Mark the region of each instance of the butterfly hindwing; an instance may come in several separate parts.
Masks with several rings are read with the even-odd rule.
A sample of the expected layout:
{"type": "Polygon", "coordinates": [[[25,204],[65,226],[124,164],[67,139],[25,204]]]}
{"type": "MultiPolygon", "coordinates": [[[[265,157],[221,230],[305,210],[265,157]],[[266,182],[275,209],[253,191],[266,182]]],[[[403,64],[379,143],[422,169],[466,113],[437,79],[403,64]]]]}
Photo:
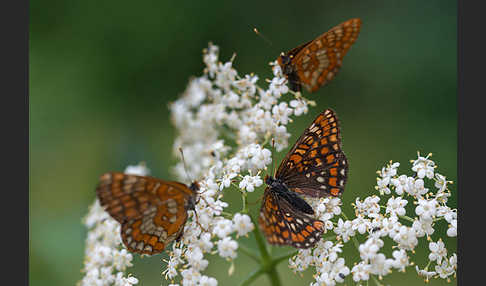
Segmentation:
{"type": "Polygon", "coordinates": [[[289,245],[298,248],[308,248],[314,246],[319,240],[323,231],[323,222],[314,218],[298,209],[293,204],[277,194],[269,186],[265,191],[264,196],[264,200],[260,211],[259,224],[268,242],[272,244],[285,245],[289,245]]]}

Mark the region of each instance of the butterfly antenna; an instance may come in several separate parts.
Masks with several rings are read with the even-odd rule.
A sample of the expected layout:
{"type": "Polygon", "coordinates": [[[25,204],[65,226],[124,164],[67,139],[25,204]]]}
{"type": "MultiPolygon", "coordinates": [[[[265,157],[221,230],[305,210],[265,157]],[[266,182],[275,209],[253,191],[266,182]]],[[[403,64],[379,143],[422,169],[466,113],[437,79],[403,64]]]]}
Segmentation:
{"type": "Polygon", "coordinates": [[[188,180],[189,182],[193,182],[189,174],[187,166],[185,160],[183,150],[180,146],[179,149],[179,150],[181,154],[182,160],[184,167],[185,172],[188,180]]]}
{"type": "Polygon", "coordinates": [[[276,161],[274,156],[275,152],[274,153],[275,147],[275,140],[276,139],[272,138],[272,160],[273,162],[272,167],[272,171],[271,173],[274,178],[275,178],[276,170],[276,163],[275,163],[276,161]]]}
{"type": "Polygon", "coordinates": [[[259,36],[266,42],[271,46],[272,46],[272,42],[265,37],[262,33],[257,30],[257,28],[253,28],[253,31],[259,36]]]}

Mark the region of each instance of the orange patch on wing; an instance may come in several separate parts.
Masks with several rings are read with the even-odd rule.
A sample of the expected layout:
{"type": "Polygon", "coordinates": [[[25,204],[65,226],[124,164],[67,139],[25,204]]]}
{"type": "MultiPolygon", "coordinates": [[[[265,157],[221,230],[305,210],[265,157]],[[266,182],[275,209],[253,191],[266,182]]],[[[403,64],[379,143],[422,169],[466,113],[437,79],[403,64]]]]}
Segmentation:
{"type": "Polygon", "coordinates": [[[331,155],[326,156],[326,160],[328,164],[332,163],[335,159],[335,156],[333,154],[329,154],[331,155]]]}
{"type": "Polygon", "coordinates": [[[290,160],[291,160],[296,164],[297,164],[302,160],[302,156],[295,154],[294,154],[290,156],[290,160]]]}
{"type": "Polygon", "coordinates": [[[338,186],[337,185],[337,178],[329,178],[328,182],[329,184],[330,185],[334,187],[338,186]]]}
{"type": "Polygon", "coordinates": [[[338,196],[340,191],[338,188],[332,188],[331,190],[331,194],[334,196],[338,196]]]}
{"type": "Polygon", "coordinates": [[[290,233],[291,235],[291,240],[293,241],[297,241],[297,238],[295,234],[294,233],[290,233]]]}
{"type": "Polygon", "coordinates": [[[282,236],[285,238],[288,238],[289,237],[289,233],[286,229],[286,231],[282,232],[282,236]]]}
{"type": "Polygon", "coordinates": [[[314,228],[321,230],[320,229],[322,228],[323,224],[323,222],[319,221],[315,221],[313,224],[314,228]]]}
{"type": "Polygon", "coordinates": [[[304,149],[309,149],[309,146],[305,144],[301,144],[297,147],[299,148],[304,149]]]}
{"type": "Polygon", "coordinates": [[[338,168],[331,168],[330,170],[330,174],[333,176],[337,176],[337,172],[338,174],[337,169],[338,168]]]}
{"type": "Polygon", "coordinates": [[[156,236],[152,236],[148,243],[152,246],[155,246],[157,242],[157,240],[158,240],[156,236]]]}
{"type": "Polygon", "coordinates": [[[325,147],[324,146],[321,150],[321,154],[324,155],[328,153],[329,153],[329,148],[325,147]]]}

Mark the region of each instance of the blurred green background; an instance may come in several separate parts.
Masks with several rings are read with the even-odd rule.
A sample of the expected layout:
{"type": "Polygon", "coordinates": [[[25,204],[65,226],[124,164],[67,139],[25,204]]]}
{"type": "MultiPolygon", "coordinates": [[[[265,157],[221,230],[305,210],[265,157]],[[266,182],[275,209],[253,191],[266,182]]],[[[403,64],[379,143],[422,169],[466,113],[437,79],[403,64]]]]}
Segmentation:
{"type": "MultiPolygon", "coordinates": [[[[293,143],[316,114],[328,107],[334,108],[341,119],[344,150],[349,158],[350,176],[343,198],[346,212],[351,213],[350,203],[373,192],[377,170],[390,160],[402,162],[401,172],[408,172],[411,160],[419,149],[424,154],[431,152],[439,166],[437,171],[456,181],[457,110],[456,105],[456,1],[287,1],[106,1],[30,0],[30,257],[29,278],[32,285],[74,285],[82,276],[85,229],[80,221],[95,198],[94,188],[99,175],[110,170],[122,171],[127,165],[145,161],[156,177],[171,178],[170,168],[176,161],[171,152],[175,131],[170,122],[167,104],[183,92],[190,76],[200,76],[203,68],[201,52],[210,40],[221,47],[221,59],[226,60],[236,51],[235,66],[241,75],[255,71],[260,77],[260,84],[265,86],[264,79],[273,77],[268,63],[279,54],[313,38],[347,19],[359,17],[363,23],[359,38],[344,59],[341,71],[331,83],[308,97],[319,104],[289,126],[293,143]],[[274,43],[271,47],[251,31],[255,26],[274,43]]],[[[160,273],[165,268],[164,255],[141,259],[137,256],[131,272],[141,280],[141,285],[165,285],[160,273]]],[[[205,273],[219,278],[220,286],[242,279],[256,266],[241,253],[235,261],[236,269],[234,276],[227,278],[228,262],[215,258],[205,273]]],[[[423,284],[411,268],[406,274],[398,273],[385,277],[382,283],[394,285],[423,284]]],[[[283,262],[278,269],[285,285],[298,285],[312,280],[310,271],[305,273],[305,280],[291,273],[283,262]]],[[[416,261],[422,268],[427,260],[424,253],[418,249],[416,261]]],[[[262,276],[254,285],[268,285],[267,277],[262,276]]],[[[358,253],[351,248],[346,258],[354,260],[358,253]]],[[[251,236],[239,242],[255,247],[251,236]]],[[[444,225],[433,237],[445,236],[444,225]]],[[[431,285],[447,285],[445,281],[433,280],[431,285]]],[[[290,248],[272,248],[277,252],[286,253],[290,248]]],[[[457,196],[454,192],[450,203],[455,208],[457,196]]],[[[261,193],[250,195],[250,201],[256,201],[261,193]]],[[[240,203],[236,196],[228,196],[230,202],[240,203]]],[[[445,241],[455,250],[455,239],[445,241]]],[[[285,155],[282,151],[277,157],[278,162],[285,155]]]]}

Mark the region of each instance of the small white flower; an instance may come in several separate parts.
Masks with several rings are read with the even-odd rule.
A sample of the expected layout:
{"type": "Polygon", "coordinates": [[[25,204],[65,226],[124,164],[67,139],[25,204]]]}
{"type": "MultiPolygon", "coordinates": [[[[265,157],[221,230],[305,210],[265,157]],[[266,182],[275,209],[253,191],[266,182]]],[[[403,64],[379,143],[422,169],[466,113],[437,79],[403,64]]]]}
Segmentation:
{"type": "Polygon", "coordinates": [[[433,227],[433,220],[431,219],[417,219],[413,221],[412,227],[416,233],[417,237],[424,237],[422,236],[427,235],[429,236],[433,234],[435,230],[433,227]]]}
{"type": "Polygon", "coordinates": [[[275,122],[286,125],[289,121],[289,116],[292,115],[293,109],[289,108],[286,102],[282,102],[278,105],[275,105],[272,109],[273,119],[274,117],[275,122]]]}
{"type": "Polygon", "coordinates": [[[234,86],[238,88],[241,92],[245,92],[253,96],[256,92],[256,83],[258,80],[258,76],[256,75],[246,75],[243,79],[235,81],[234,86]]]}
{"type": "Polygon", "coordinates": [[[221,257],[226,258],[232,259],[236,258],[237,254],[238,243],[234,240],[233,241],[230,237],[226,237],[217,242],[218,248],[218,252],[221,257]]]}
{"type": "Polygon", "coordinates": [[[297,116],[299,116],[308,112],[308,109],[307,102],[303,100],[299,99],[300,100],[294,100],[290,101],[290,105],[293,109],[294,107],[294,114],[297,116]]]}
{"type": "Polygon", "coordinates": [[[255,188],[261,186],[263,183],[263,181],[260,176],[253,176],[247,175],[243,177],[239,184],[239,188],[247,191],[248,192],[253,192],[255,188]]]}
{"type": "Polygon", "coordinates": [[[127,277],[123,277],[124,272],[118,272],[116,276],[114,285],[117,286],[129,286],[138,284],[138,279],[132,276],[127,277]]]}
{"type": "Polygon", "coordinates": [[[431,278],[438,273],[434,272],[436,271],[429,271],[425,269],[422,270],[421,271],[417,265],[415,268],[417,272],[418,275],[425,278],[425,281],[428,282],[430,278],[431,278]]]}
{"type": "Polygon", "coordinates": [[[415,247],[418,243],[415,230],[413,228],[405,226],[401,226],[398,232],[393,238],[394,241],[398,243],[398,247],[403,249],[410,250],[414,249],[415,247]]]}
{"type": "Polygon", "coordinates": [[[394,258],[393,264],[393,267],[398,269],[401,271],[405,271],[405,266],[406,268],[409,264],[408,257],[406,251],[402,249],[398,250],[394,250],[392,254],[394,258]]]}
{"type": "Polygon", "coordinates": [[[455,219],[453,220],[452,220],[447,231],[447,235],[450,237],[456,237],[457,235],[457,220],[455,219]]]}
{"type": "Polygon", "coordinates": [[[216,286],[218,285],[218,281],[215,278],[206,276],[205,275],[200,278],[199,283],[198,285],[203,286],[216,286]]]}
{"type": "Polygon", "coordinates": [[[386,259],[385,255],[381,253],[380,253],[375,256],[371,258],[370,263],[371,266],[370,271],[373,274],[382,276],[386,275],[390,273],[390,269],[393,265],[395,260],[391,259],[386,259]]]}
{"type": "Polygon", "coordinates": [[[200,248],[196,247],[191,250],[189,250],[185,253],[185,257],[187,258],[188,265],[198,272],[203,271],[208,265],[208,260],[205,260],[202,252],[200,248]]]}
{"type": "Polygon", "coordinates": [[[439,276],[439,277],[443,279],[447,278],[455,273],[455,268],[450,265],[449,264],[447,260],[445,260],[441,263],[443,264],[437,265],[435,267],[435,271],[439,276]]]}
{"type": "Polygon", "coordinates": [[[350,237],[354,236],[355,235],[355,231],[354,231],[352,222],[348,220],[344,222],[341,218],[339,218],[338,223],[338,225],[334,228],[334,232],[339,236],[340,236],[343,241],[344,242],[345,242],[349,241],[350,237]]]}
{"type": "Polygon", "coordinates": [[[408,202],[407,200],[403,200],[401,197],[393,198],[393,197],[389,199],[387,203],[386,213],[390,213],[390,214],[399,216],[403,216],[406,214],[405,207],[406,206],[408,202]]]}
{"type": "Polygon", "coordinates": [[[410,192],[408,191],[413,184],[414,180],[412,177],[408,177],[405,175],[401,175],[397,178],[393,178],[391,179],[391,183],[395,186],[395,190],[396,194],[400,196],[405,192],[410,192]]]}
{"type": "Polygon", "coordinates": [[[233,218],[233,225],[234,229],[237,233],[238,236],[244,236],[255,228],[249,216],[245,214],[236,213],[233,218]]]}
{"type": "Polygon", "coordinates": [[[352,221],[352,229],[359,232],[361,234],[363,234],[368,231],[367,230],[371,228],[371,223],[369,219],[365,219],[363,216],[359,215],[358,214],[357,218],[352,221]]]}
{"type": "Polygon", "coordinates": [[[115,250],[113,253],[113,264],[115,268],[119,271],[124,271],[127,267],[131,267],[132,265],[131,260],[132,262],[133,257],[131,253],[127,252],[126,248],[119,251],[115,250]]]}
{"type": "Polygon", "coordinates": [[[415,211],[417,215],[419,215],[422,219],[426,220],[434,218],[436,214],[436,209],[438,205],[436,200],[434,199],[429,200],[423,199],[419,199],[418,202],[418,206],[417,206],[415,211]]]}
{"type": "Polygon", "coordinates": [[[359,248],[360,256],[364,261],[371,259],[376,256],[377,253],[383,245],[384,244],[382,240],[378,238],[372,237],[370,237],[365,243],[360,245],[359,248]]]}
{"type": "Polygon", "coordinates": [[[232,67],[232,62],[230,61],[224,64],[220,63],[218,65],[219,72],[216,75],[215,84],[219,87],[220,87],[224,90],[229,90],[236,77],[237,73],[232,67]]]}
{"type": "Polygon", "coordinates": [[[422,179],[425,177],[431,179],[434,177],[434,173],[435,163],[431,160],[428,159],[431,154],[430,154],[426,157],[421,157],[419,153],[417,159],[413,161],[412,171],[416,172],[418,177],[422,179]]]}
{"type": "Polygon", "coordinates": [[[369,280],[369,275],[371,271],[371,265],[367,264],[362,261],[362,262],[359,263],[352,268],[351,273],[353,273],[353,280],[356,282],[361,281],[365,281],[369,280]]]}
{"type": "Polygon", "coordinates": [[[446,257],[447,253],[447,249],[446,249],[444,244],[440,238],[439,241],[435,242],[430,242],[429,244],[429,248],[431,252],[429,255],[429,260],[433,261],[437,261],[438,265],[439,264],[443,261],[441,260],[446,257]]]}
{"type": "Polygon", "coordinates": [[[231,184],[233,178],[237,176],[237,174],[233,172],[229,172],[231,173],[225,173],[221,181],[220,188],[218,189],[223,190],[224,188],[228,188],[231,184]]]}
{"type": "Polygon", "coordinates": [[[417,198],[421,198],[422,196],[428,192],[428,188],[425,188],[423,179],[416,179],[406,190],[409,194],[417,198]]]}
{"type": "Polygon", "coordinates": [[[282,77],[274,77],[271,82],[269,87],[269,91],[270,91],[276,96],[281,96],[279,95],[284,94],[288,93],[289,90],[287,85],[286,84],[286,78],[282,77]]]}
{"type": "Polygon", "coordinates": [[[220,219],[216,224],[213,230],[213,233],[217,235],[218,237],[223,238],[227,237],[233,230],[233,228],[232,221],[227,219],[220,219]]]}
{"type": "Polygon", "coordinates": [[[182,285],[197,285],[197,284],[201,278],[201,273],[193,268],[189,268],[181,271],[182,281],[182,285]]]}

